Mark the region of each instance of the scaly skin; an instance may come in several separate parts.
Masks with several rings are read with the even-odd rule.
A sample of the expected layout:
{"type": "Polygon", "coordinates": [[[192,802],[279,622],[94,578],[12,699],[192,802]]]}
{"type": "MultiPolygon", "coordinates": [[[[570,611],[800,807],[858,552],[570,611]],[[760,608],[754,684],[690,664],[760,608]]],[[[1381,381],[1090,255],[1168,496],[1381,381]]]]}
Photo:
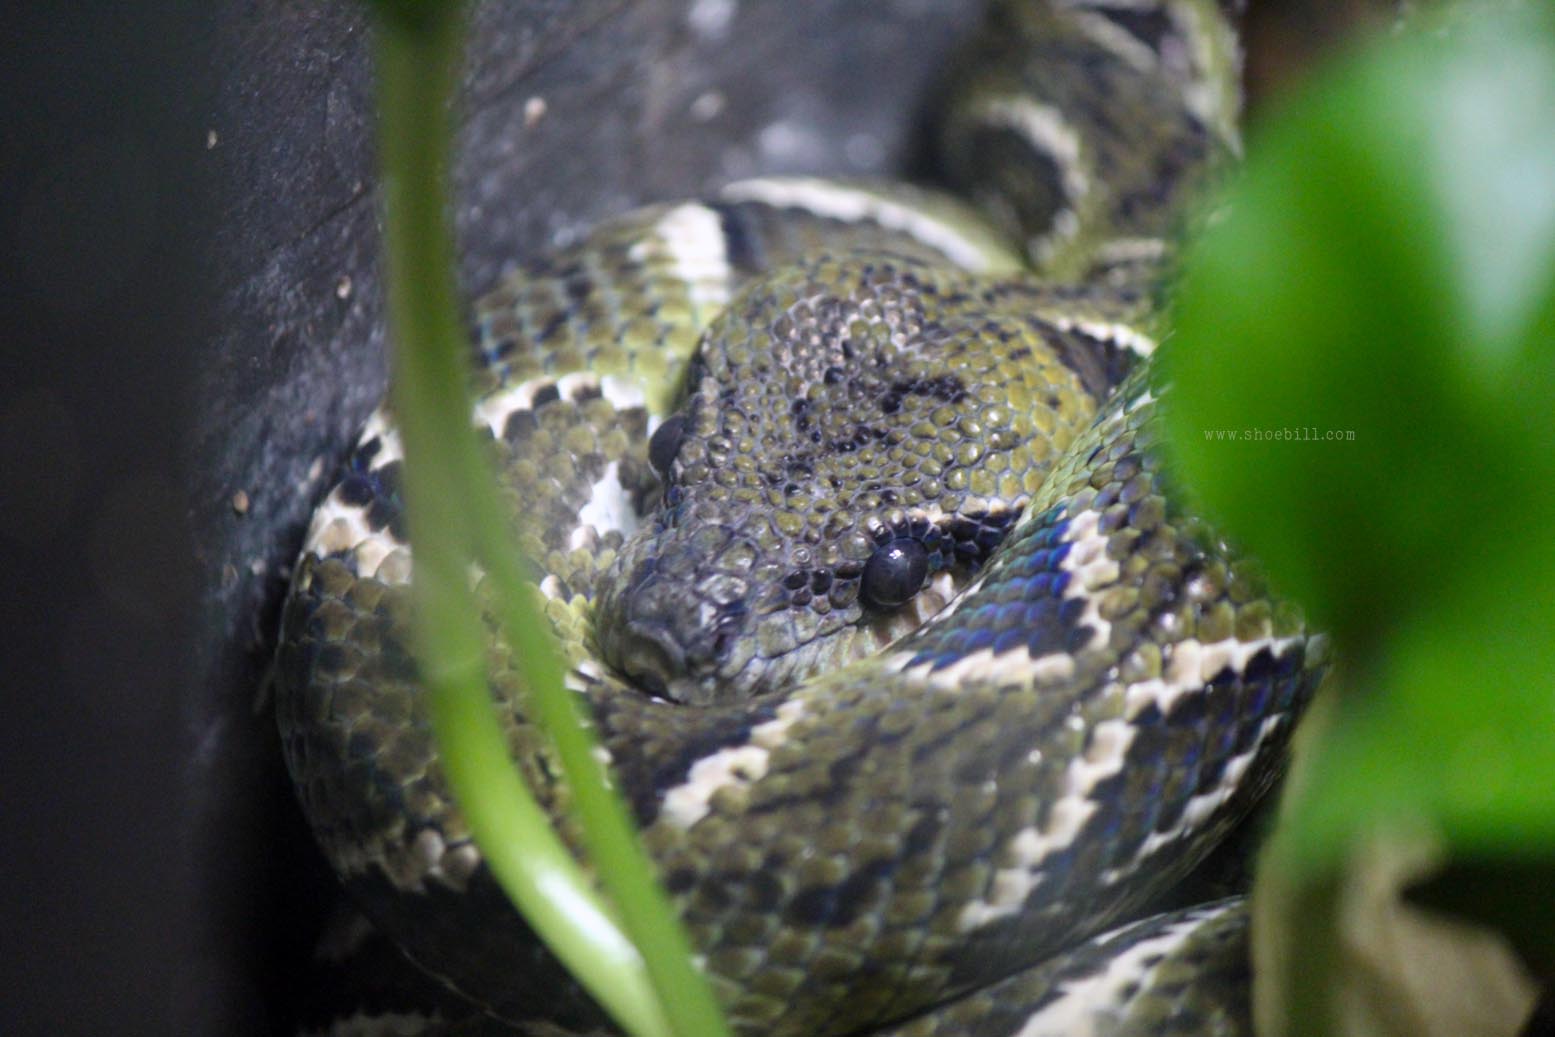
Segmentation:
{"type": "MultiPolygon", "coordinates": [[[[1104,1033],[1237,1032],[1246,1025],[1244,918],[1234,906],[1164,917],[1097,938],[1199,861],[1272,781],[1293,719],[1321,676],[1325,652],[1291,608],[1271,600],[1255,568],[1175,501],[1154,448],[1153,305],[1182,198],[1234,144],[1218,15],[1209,4],[1095,5],[1001,7],[952,88],[944,124],[950,168],[1009,225],[1044,277],[1026,273],[994,228],[951,198],[901,187],[769,179],[731,185],[715,201],[654,207],[605,224],[580,244],[527,268],[477,305],[482,390],[477,412],[558,635],[649,849],[736,1030],[742,1034],[966,1033],[1058,1034],[1088,1018],[1104,1033]],[[903,602],[881,600],[878,555],[909,541],[923,563],[903,602]],[[1105,995],[1102,1008],[1080,1006],[1081,991],[1105,995]]],[[[501,898],[444,787],[406,632],[412,553],[401,532],[397,435],[380,411],[312,525],[284,617],[279,714],[289,764],[320,843],[369,916],[417,961],[506,1023],[533,1032],[598,1029],[603,1021],[501,898]]],[[[526,714],[494,623],[489,679],[518,767],[580,857],[558,773],[526,714]]]]}

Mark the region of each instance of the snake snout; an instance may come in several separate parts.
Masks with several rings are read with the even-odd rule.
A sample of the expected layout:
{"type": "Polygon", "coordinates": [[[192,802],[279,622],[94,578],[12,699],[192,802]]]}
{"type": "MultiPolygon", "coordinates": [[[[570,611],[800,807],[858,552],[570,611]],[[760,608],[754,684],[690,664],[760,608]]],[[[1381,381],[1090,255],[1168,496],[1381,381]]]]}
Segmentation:
{"type": "Polygon", "coordinates": [[[732,633],[726,629],[721,632],[716,624],[711,629],[688,622],[666,622],[656,619],[629,618],[617,642],[615,663],[628,677],[652,693],[680,702],[697,705],[712,703],[727,693],[719,671],[729,655],[729,645],[732,633]]]}
{"type": "Polygon", "coordinates": [[[673,551],[668,561],[663,552],[627,566],[632,576],[604,595],[596,621],[602,655],[617,671],[652,694],[689,704],[708,704],[741,694],[735,672],[740,666],[738,646],[748,624],[748,609],[740,595],[728,593],[718,578],[687,581],[680,575],[673,551]]]}
{"type": "Polygon", "coordinates": [[[684,654],[669,632],[656,625],[637,621],[629,624],[622,642],[618,667],[632,680],[653,694],[676,699],[670,687],[681,679],[677,676],[684,672],[684,654]]]}

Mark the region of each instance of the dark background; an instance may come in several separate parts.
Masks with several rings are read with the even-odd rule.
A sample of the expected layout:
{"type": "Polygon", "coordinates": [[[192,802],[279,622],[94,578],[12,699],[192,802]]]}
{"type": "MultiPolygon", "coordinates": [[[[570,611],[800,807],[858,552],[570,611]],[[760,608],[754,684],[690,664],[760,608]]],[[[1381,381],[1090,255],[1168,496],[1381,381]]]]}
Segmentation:
{"type": "MultiPolygon", "coordinates": [[[[180,0],[157,4],[51,3],[10,10],[0,63],[0,707],[0,946],[8,967],[0,1004],[0,1034],[281,1033],[291,1024],[289,995],[331,892],[289,796],[262,687],[280,595],[306,517],[359,423],[384,389],[366,26],[358,6],[261,0],[208,4],[180,0]]],[[[463,99],[457,206],[464,288],[478,293],[515,262],[638,202],[695,194],[741,175],[776,172],[874,173],[900,168],[911,151],[914,113],[955,41],[973,25],[976,0],[826,0],[801,6],[765,0],[526,0],[476,9],[463,99]]],[[[1321,4],[1325,19],[1290,3],[1254,6],[1252,80],[1263,93],[1374,3],[1321,4]]]]}

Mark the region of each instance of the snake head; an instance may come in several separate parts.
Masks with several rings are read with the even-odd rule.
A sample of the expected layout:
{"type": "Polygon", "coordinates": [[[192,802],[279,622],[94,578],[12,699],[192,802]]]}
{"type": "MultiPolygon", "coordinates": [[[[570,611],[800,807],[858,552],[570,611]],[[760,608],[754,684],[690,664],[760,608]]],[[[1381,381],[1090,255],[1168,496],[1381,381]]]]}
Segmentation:
{"type": "Polygon", "coordinates": [[[1094,410],[1094,401],[1036,323],[992,313],[974,285],[955,272],[879,257],[868,263],[823,259],[775,273],[751,284],[709,328],[692,368],[687,403],[657,429],[645,451],[665,482],[659,511],[623,547],[605,574],[596,599],[595,634],[603,658],[652,694],[695,704],[728,701],[779,689],[881,649],[935,614],[972,575],[1017,519],[1059,450],[1094,410]]]}

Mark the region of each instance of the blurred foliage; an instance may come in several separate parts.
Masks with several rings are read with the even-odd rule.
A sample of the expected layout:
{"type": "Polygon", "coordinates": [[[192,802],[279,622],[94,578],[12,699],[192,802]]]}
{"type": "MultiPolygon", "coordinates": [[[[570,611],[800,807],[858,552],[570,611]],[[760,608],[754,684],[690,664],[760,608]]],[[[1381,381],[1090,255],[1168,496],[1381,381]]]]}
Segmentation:
{"type": "Polygon", "coordinates": [[[1247,0],[1241,20],[1241,35],[1245,56],[1245,87],[1250,110],[1256,114],[1269,102],[1308,78],[1314,65],[1362,34],[1388,28],[1413,6],[1411,0],[1247,0]]]}
{"type": "MultiPolygon", "coordinates": [[[[1255,128],[1248,164],[1212,227],[1191,251],[1163,364],[1173,384],[1168,415],[1177,473],[1210,514],[1265,563],[1275,584],[1306,605],[1315,625],[1332,632],[1341,662],[1316,732],[1309,731],[1282,825],[1264,865],[1292,889],[1332,908],[1347,860],[1379,840],[1438,839],[1449,861],[1472,862],[1481,874],[1515,874],[1519,889],[1555,888],[1555,437],[1555,10],[1546,4],[1483,4],[1442,11],[1340,63],[1255,128]]],[[[1555,892],[1529,896],[1512,912],[1491,881],[1489,894],[1450,897],[1455,911],[1496,920],[1534,962],[1555,958],[1555,892]]],[[[1292,1032],[1334,1032],[1321,991],[1296,1005],[1292,1032]]]]}

